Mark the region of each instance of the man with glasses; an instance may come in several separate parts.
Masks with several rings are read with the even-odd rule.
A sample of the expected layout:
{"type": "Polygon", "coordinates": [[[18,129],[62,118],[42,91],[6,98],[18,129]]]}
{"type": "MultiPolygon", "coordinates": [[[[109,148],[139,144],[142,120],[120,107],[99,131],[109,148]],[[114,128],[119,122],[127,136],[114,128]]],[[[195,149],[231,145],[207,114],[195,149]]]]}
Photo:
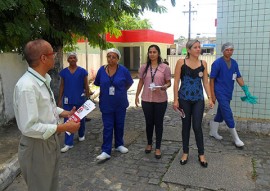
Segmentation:
{"type": "Polygon", "coordinates": [[[59,163],[60,151],[60,145],[57,133],[68,131],[72,133],[77,131],[81,123],[76,123],[72,121],[64,124],[58,124],[59,117],[69,117],[76,111],[75,107],[68,111],[62,109],[56,106],[56,104],[53,93],[50,87],[51,77],[46,73],[54,67],[54,60],[55,54],[51,45],[45,40],[39,39],[27,43],[24,49],[24,55],[29,66],[26,72],[19,80],[15,86],[13,101],[13,106],[18,127],[22,134],[21,137],[18,150],[18,157],[21,170],[29,190],[34,191],[38,190],[41,191],[54,191],[58,190],[59,163]]]}
{"type": "MultiPolygon", "coordinates": [[[[78,58],[76,52],[71,52],[67,54],[67,59],[69,66],[60,71],[61,82],[60,84],[59,93],[58,106],[62,107],[66,110],[71,110],[74,106],[78,108],[83,105],[87,98],[89,98],[90,94],[88,80],[87,75],[88,77],[88,72],[83,68],[77,65],[78,58]]],[[[74,135],[72,132],[71,134],[65,133],[65,144],[61,151],[62,152],[66,152],[73,147],[73,139],[74,135]]],[[[78,138],[79,141],[85,141],[85,117],[80,122],[82,123],[78,132],[79,137],[78,138]]],[[[68,118],[65,118],[66,122],[68,118]]]]}

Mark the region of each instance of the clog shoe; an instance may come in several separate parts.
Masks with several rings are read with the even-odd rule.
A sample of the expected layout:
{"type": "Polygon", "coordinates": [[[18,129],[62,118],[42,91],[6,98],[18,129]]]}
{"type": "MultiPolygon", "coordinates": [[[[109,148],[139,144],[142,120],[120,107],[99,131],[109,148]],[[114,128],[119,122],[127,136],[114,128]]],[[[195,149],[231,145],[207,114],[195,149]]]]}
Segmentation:
{"type": "Polygon", "coordinates": [[[61,150],[62,153],[66,152],[70,149],[74,147],[73,146],[65,145],[61,150]]]}
{"type": "Polygon", "coordinates": [[[96,157],[96,159],[101,160],[105,160],[110,159],[111,156],[104,152],[101,153],[101,154],[96,157]]]}
{"type": "Polygon", "coordinates": [[[129,151],[126,147],[122,146],[118,146],[115,150],[121,152],[123,154],[127,153],[129,151]]]}
{"type": "Polygon", "coordinates": [[[85,136],[81,137],[80,136],[78,140],[81,142],[85,140],[85,136]]]}

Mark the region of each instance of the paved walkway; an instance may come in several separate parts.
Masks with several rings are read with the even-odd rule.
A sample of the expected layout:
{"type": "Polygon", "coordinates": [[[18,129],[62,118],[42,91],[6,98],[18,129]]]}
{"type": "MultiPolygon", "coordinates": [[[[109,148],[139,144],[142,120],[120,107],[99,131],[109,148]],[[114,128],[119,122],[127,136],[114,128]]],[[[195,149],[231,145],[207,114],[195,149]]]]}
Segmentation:
{"type": "MultiPolygon", "coordinates": [[[[178,114],[173,111],[170,103],[167,110],[164,123],[164,131],[162,145],[162,158],[159,160],[154,158],[154,152],[147,154],[143,153],[146,144],[145,129],[145,123],[142,109],[134,107],[134,97],[136,86],[129,91],[131,106],[128,110],[125,127],[125,145],[129,148],[129,153],[123,154],[113,151],[111,159],[100,165],[95,158],[100,152],[100,147],[102,143],[102,128],[101,115],[98,109],[94,110],[91,114],[91,121],[87,123],[86,141],[78,143],[76,135],[75,147],[68,152],[61,155],[60,180],[60,191],[172,191],[204,191],[209,190],[244,191],[248,190],[257,191],[270,191],[270,137],[265,135],[245,132],[240,132],[239,135],[246,145],[243,150],[236,149],[233,144],[231,137],[225,128],[220,132],[224,138],[221,142],[209,137],[208,133],[209,129],[208,124],[211,114],[205,113],[204,124],[203,128],[205,144],[205,152],[209,165],[207,169],[201,167],[198,161],[197,154],[197,150],[193,133],[191,134],[190,145],[190,155],[188,163],[184,166],[180,166],[179,162],[182,151],[181,146],[182,142],[181,137],[181,122],[178,114]]],[[[26,186],[20,174],[5,191],[23,191],[27,190],[26,186]]],[[[9,161],[10,169],[11,175],[16,169],[16,155],[13,161],[9,161]]],[[[3,174],[1,170],[0,179],[3,174]]],[[[171,96],[168,101],[172,101],[171,96]]],[[[61,137],[63,143],[63,134],[61,137]]]]}

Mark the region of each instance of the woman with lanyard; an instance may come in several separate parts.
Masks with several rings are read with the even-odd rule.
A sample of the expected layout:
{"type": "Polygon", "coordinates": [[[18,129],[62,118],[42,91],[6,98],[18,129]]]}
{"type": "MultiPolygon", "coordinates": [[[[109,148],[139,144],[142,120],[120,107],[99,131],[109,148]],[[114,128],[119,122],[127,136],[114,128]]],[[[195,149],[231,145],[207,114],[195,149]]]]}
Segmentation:
{"type": "Polygon", "coordinates": [[[147,63],[141,66],[139,70],[139,81],[136,94],[135,103],[138,108],[139,101],[139,96],[143,87],[143,91],[141,97],[142,101],[141,102],[143,110],[145,117],[146,125],[147,145],[145,149],[145,153],[150,153],[152,149],[153,139],[153,132],[155,127],[156,138],[155,157],[160,160],[161,156],[161,143],[163,131],[163,121],[167,106],[167,88],[171,86],[171,74],[169,66],[163,63],[160,54],[161,54],[160,49],[157,45],[151,45],[148,49],[147,59],[147,63]]]}
{"type": "Polygon", "coordinates": [[[99,160],[106,160],[110,159],[111,155],[113,135],[114,134],[115,145],[116,151],[123,153],[127,153],[128,149],[122,145],[124,145],[123,137],[124,135],[124,125],[126,113],[126,109],[129,105],[127,97],[127,91],[133,83],[133,80],[131,76],[129,71],[123,66],[118,64],[119,59],[120,61],[121,56],[120,52],[116,48],[112,48],[107,50],[107,60],[108,64],[99,68],[94,83],[96,86],[100,86],[99,104],[100,110],[102,114],[102,119],[104,128],[103,131],[103,136],[102,153],[96,157],[99,160]]]}

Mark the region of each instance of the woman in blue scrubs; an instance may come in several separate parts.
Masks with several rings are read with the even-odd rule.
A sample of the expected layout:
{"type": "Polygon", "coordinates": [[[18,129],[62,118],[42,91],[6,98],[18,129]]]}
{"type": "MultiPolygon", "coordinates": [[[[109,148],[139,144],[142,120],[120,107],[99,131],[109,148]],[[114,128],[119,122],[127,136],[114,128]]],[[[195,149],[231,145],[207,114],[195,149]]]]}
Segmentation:
{"type": "Polygon", "coordinates": [[[127,153],[128,149],[124,146],[124,142],[123,138],[124,134],[124,125],[126,113],[126,109],[129,104],[127,97],[127,91],[133,83],[133,80],[131,76],[129,71],[123,66],[118,64],[119,59],[120,61],[121,56],[120,52],[116,48],[112,48],[107,50],[107,63],[109,64],[103,66],[98,70],[96,78],[94,82],[95,86],[100,86],[99,106],[102,114],[102,119],[104,128],[103,131],[103,136],[102,153],[96,157],[99,160],[105,160],[110,159],[111,155],[113,135],[114,134],[115,143],[114,144],[116,151],[123,153],[127,153]]]}

